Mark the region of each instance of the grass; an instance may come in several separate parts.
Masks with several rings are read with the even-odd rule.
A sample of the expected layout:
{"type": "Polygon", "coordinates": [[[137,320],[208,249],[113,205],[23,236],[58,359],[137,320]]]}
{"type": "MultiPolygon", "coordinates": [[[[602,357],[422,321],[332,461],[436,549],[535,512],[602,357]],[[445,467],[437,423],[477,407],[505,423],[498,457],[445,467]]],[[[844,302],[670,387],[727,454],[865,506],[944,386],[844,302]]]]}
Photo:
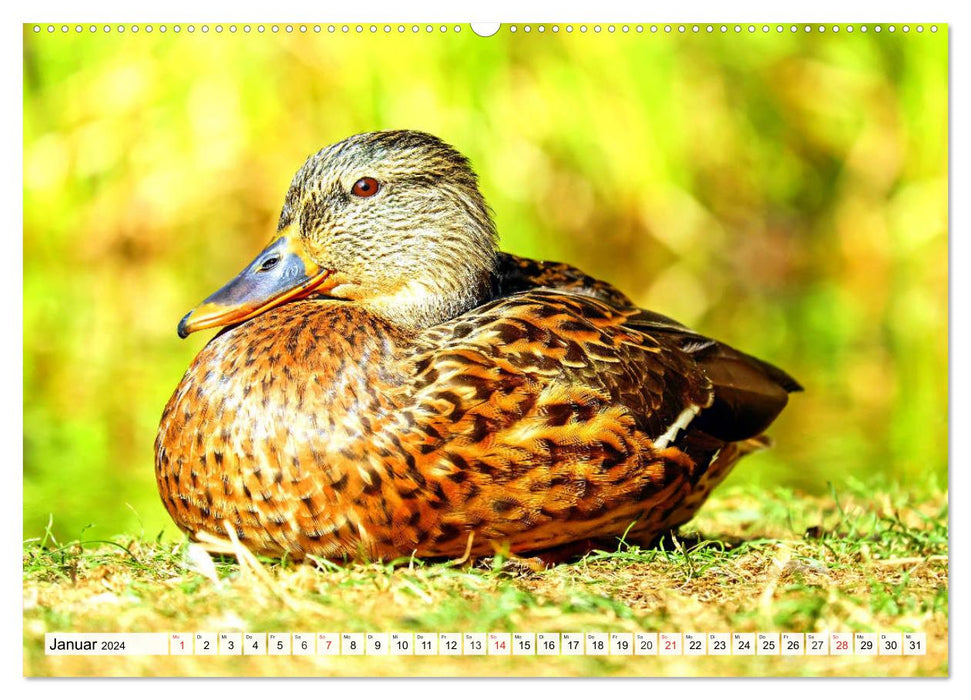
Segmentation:
{"type": "Polygon", "coordinates": [[[201,557],[187,543],[126,536],[113,541],[57,543],[50,537],[27,542],[24,549],[24,675],[526,675],[789,675],[939,676],[948,674],[948,512],[946,492],[918,498],[896,488],[875,492],[858,485],[825,498],[809,497],[785,490],[730,489],[716,496],[681,533],[649,551],[619,542],[615,551],[595,551],[575,561],[547,568],[535,560],[493,557],[459,565],[406,560],[385,564],[337,564],[321,560],[301,564],[264,560],[259,568],[239,565],[234,559],[201,557]],[[45,657],[42,647],[44,633],[55,631],[229,631],[684,631],[926,631],[928,655],[920,657],[349,657],[45,657]]]}

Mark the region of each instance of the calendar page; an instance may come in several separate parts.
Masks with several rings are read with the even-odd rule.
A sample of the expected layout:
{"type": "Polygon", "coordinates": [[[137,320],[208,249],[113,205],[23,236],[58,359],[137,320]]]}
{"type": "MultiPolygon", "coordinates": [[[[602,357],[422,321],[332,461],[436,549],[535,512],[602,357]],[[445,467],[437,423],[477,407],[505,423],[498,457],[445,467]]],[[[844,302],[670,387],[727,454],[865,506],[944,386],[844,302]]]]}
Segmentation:
{"type": "Polygon", "coordinates": [[[948,418],[948,23],[608,22],[328,22],[322,5],[316,21],[139,23],[71,20],[23,24],[23,672],[25,676],[408,676],[503,677],[945,676],[949,675],[948,418]]]}

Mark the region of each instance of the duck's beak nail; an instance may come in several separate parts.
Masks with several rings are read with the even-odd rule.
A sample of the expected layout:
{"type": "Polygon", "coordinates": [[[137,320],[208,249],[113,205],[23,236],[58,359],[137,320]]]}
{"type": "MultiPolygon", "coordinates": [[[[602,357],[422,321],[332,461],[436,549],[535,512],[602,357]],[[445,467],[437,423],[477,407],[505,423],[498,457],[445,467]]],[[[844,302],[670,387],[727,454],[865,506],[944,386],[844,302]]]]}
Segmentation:
{"type": "Polygon", "coordinates": [[[178,326],[178,335],[184,339],[191,333],[205,328],[220,327],[245,321],[268,309],[288,301],[304,297],[321,288],[331,271],[322,268],[307,257],[301,246],[294,245],[289,236],[281,236],[261,252],[243,271],[182,318],[178,326]]]}
{"type": "Polygon", "coordinates": [[[185,339],[192,332],[189,328],[189,320],[193,312],[189,311],[181,320],[178,326],[178,334],[180,338],[185,339]]]}

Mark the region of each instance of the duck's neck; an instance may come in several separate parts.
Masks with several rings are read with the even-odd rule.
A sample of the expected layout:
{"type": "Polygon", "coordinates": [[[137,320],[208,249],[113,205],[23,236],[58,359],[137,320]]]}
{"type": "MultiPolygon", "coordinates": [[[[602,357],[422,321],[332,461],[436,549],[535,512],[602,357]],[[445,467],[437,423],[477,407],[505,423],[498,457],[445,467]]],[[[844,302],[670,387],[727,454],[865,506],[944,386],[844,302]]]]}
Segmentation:
{"type": "Polygon", "coordinates": [[[457,275],[444,275],[440,277],[426,277],[413,279],[394,292],[357,302],[364,308],[406,333],[415,332],[446,322],[492,299],[498,291],[497,276],[492,269],[475,268],[471,266],[457,275]]]}

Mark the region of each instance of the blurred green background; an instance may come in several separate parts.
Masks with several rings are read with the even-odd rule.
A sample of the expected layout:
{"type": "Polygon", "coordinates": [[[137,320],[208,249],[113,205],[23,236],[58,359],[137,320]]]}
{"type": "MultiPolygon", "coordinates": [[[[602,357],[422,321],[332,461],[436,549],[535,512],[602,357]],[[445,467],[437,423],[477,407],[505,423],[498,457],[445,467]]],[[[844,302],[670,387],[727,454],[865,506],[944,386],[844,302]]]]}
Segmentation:
{"type": "Polygon", "coordinates": [[[806,385],[771,431],[777,447],[745,460],[729,480],[821,491],[848,478],[921,490],[947,484],[947,197],[948,119],[947,32],[805,32],[707,33],[593,32],[508,31],[483,39],[469,31],[369,32],[255,32],[129,31],[24,31],[24,537],[41,535],[51,515],[58,538],[177,532],[158,500],[153,471],[153,442],[162,408],[208,333],[179,341],[175,325],[185,312],[235,273],[270,239],[290,179],[307,155],[354,132],[409,127],[438,134],[471,157],[495,214],[504,249],[528,256],[567,261],[619,286],[639,302],[784,367],[806,385]]]}

